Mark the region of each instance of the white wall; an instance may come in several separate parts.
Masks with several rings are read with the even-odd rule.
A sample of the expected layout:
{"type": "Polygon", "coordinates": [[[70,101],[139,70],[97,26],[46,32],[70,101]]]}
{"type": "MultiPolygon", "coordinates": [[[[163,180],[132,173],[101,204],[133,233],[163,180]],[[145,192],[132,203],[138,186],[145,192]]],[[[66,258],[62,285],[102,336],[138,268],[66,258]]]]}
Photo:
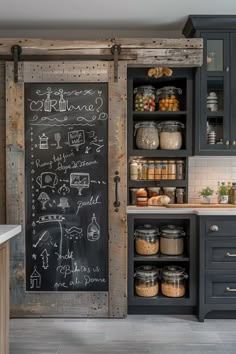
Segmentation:
{"type": "MultiPolygon", "coordinates": [[[[189,203],[197,203],[201,202],[201,198],[198,196],[198,192],[204,187],[209,186],[216,191],[217,189],[218,181],[227,183],[229,181],[236,182],[236,157],[189,157],[189,203]]],[[[212,202],[217,202],[217,197],[216,193],[214,193],[212,202]]]]}

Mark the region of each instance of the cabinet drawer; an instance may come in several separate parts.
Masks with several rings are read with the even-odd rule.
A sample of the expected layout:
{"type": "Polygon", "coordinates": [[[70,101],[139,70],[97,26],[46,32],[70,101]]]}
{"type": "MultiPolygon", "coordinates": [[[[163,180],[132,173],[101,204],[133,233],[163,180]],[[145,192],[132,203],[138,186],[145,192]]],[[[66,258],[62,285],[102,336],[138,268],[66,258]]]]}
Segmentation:
{"type": "Polygon", "coordinates": [[[207,236],[235,236],[236,238],[236,217],[230,217],[226,218],[218,217],[208,217],[205,224],[205,231],[207,236]]]}
{"type": "Polygon", "coordinates": [[[206,284],[205,283],[206,293],[206,303],[211,304],[236,304],[236,271],[230,272],[221,272],[215,273],[207,272],[205,280],[206,284]]]}
{"type": "Polygon", "coordinates": [[[205,253],[206,267],[209,269],[223,269],[221,270],[228,269],[228,270],[232,269],[236,270],[236,238],[228,239],[223,238],[225,239],[222,241],[218,241],[208,239],[206,242],[205,253]]]}

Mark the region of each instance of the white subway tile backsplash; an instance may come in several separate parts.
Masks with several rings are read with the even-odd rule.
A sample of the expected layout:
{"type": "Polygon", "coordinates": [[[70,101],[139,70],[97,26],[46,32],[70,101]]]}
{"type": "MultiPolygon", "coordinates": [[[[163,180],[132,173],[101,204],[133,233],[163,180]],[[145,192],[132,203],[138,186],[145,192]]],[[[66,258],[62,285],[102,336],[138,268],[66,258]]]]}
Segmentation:
{"type": "Polygon", "coordinates": [[[221,182],[236,181],[236,157],[202,157],[198,156],[189,158],[189,185],[188,183],[189,191],[189,199],[188,197],[190,203],[198,203],[202,201],[198,194],[200,190],[204,187],[209,186],[214,189],[215,192],[211,200],[216,203],[217,201],[217,195],[216,193],[219,180],[221,182]]]}

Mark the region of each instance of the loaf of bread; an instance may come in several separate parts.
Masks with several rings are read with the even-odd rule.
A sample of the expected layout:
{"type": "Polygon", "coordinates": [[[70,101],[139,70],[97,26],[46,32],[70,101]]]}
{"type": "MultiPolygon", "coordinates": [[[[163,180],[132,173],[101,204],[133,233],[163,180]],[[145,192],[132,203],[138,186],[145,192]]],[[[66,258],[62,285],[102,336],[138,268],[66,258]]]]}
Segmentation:
{"type": "Polygon", "coordinates": [[[173,70],[167,67],[153,67],[155,68],[150,68],[148,71],[148,76],[150,77],[159,78],[163,76],[172,76],[173,70]]]}
{"type": "Polygon", "coordinates": [[[170,198],[168,196],[164,195],[160,195],[158,196],[154,196],[148,199],[148,205],[151,206],[162,205],[166,205],[170,202],[170,198]]]}

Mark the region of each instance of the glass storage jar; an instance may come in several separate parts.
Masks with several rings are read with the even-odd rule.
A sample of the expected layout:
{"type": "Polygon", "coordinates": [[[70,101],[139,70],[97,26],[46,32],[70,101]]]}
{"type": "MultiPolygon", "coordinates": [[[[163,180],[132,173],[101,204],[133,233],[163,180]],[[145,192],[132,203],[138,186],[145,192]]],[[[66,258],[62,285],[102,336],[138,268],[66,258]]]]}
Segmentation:
{"type": "Polygon", "coordinates": [[[185,189],[183,188],[176,188],[176,200],[177,204],[184,204],[185,200],[185,189]]]}
{"type": "Polygon", "coordinates": [[[167,225],[160,228],[160,251],[161,253],[166,255],[175,256],[182,255],[184,251],[184,238],[186,234],[182,228],[174,225],[167,225]]]}
{"type": "Polygon", "coordinates": [[[180,106],[179,95],[182,94],[182,90],[179,88],[174,87],[170,86],[166,86],[156,91],[156,99],[158,106],[158,110],[161,111],[178,111],[180,110],[180,106]]]}
{"type": "Polygon", "coordinates": [[[137,203],[137,199],[136,194],[139,189],[140,188],[130,188],[130,204],[132,205],[136,205],[137,203]]]}
{"type": "Polygon", "coordinates": [[[159,180],[162,179],[162,161],[158,160],[156,160],[155,163],[155,171],[154,176],[155,180],[159,180]]]}
{"type": "Polygon", "coordinates": [[[179,180],[180,180],[184,179],[184,175],[185,171],[184,173],[185,168],[185,164],[183,160],[177,160],[176,163],[176,179],[179,180]]]}
{"type": "Polygon", "coordinates": [[[176,187],[163,187],[163,191],[165,195],[167,195],[170,199],[169,203],[172,204],[176,203],[175,202],[175,199],[176,187]]]}
{"type": "Polygon", "coordinates": [[[148,162],[148,180],[154,180],[155,172],[155,168],[154,161],[150,160],[148,162]]]}
{"type": "Polygon", "coordinates": [[[181,149],[183,140],[182,135],[182,129],[184,128],[184,124],[180,122],[176,121],[166,121],[158,124],[157,128],[158,127],[160,131],[160,149],[167,150],[177,150],[181,149]]]}
{"type": "Polygon", "coordinates": [[[161,290],[163,295],[168,297],[175,298],[182,297],[185,295],[186,291],[186,280],[188,276],[185,272],[184,268],[177,266],[171,265],[163,268],[161,272],[161,290]]]}
{"type": "Polygon", "coordinates": [[[135,124],[135,130],[134,135],[136,135],[136,145],[138,149],[142,149],[153,150],[158,148],[159,146],[159,134],[157,126],[158,125],[154,122],[151,121],[147,122],[142,122],[135,124]]]}
{"type": "Polygon", "coordinates": [[[175,180],[176,178],[176,164],[175,160],[169,160],[168,163],[168,179],[175,180]]]}
{"type": "Polygon", "coordinates": [[[160,187],[149,187],[147,188],[148,192],[148,197],[151,198],[151,197],[160,195],[160,187]]]}
{"type": "Polygon", "coordinates": [[[152,226],[148,224],[144,225],[136,228],[134,235],[135,237],[135,249],[137,254],[144,255],[152,255],[156,254],[159,250],[159,236],[158,238],[159,233],[158,228],[152,226]]]}
{"type": "Polygon", "coordinates": [[[138,112],[151,112],[155,111],[156,104],[155,101],[155,88],[152,86],[141,86],[134,89],[134,110],[138,112]]]}
{"type": "Polygon", "coordinates": [[[152,297],[157,295],[158,293],[159,288],[158,283],[158,270],[156,267],[147,265],[145,266],[141,266],[137,268],[136,267],[135,280],[135,289],[136,295],[143,297],[152,297]]]}

